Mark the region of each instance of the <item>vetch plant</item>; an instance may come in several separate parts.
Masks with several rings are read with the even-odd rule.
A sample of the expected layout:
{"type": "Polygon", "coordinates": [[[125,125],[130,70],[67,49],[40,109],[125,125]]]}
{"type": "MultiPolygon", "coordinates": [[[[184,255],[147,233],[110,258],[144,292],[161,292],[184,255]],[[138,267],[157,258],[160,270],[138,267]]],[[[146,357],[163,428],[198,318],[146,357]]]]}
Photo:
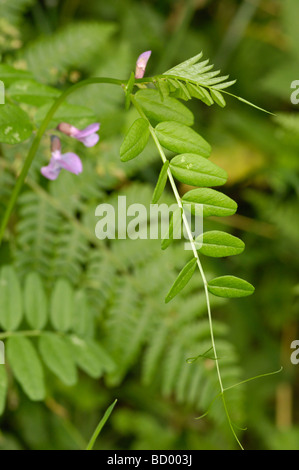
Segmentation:
{"type": "Polygon", "coordinates": [[[47,178],[51,180],[55,180],[58,176],[61,170],[64,169],[73,173],[78,174],[82,172],[82,164],[80,158],[75,153],[69,153],[61,154],[61,143],[58,137],[52,135],[51,142],[51,150],[52,156],[49,165],[41,168],[41,173],[47,178]]]}
{"type": "MultiPolygon", "coordinates": [[[[99,123],[91,122],[86,126],[76,126],[62,117],[64,112],[75,113],[76,109],[66,103],[68,96],[83,87],[93,84],[110,84],[121,88],[125,95],[124,105],[127,111],[132,105],[138,115],[129,129],[120,148],[120,160],[125,163],[138,157],[146,148],[151,139],[161,160],[161,169],[152,198],[153,205],[159,202],[168,180],[178,208],[173,214],[167,235],[162,239],[161,246],[164,251],[173,243],[177,229],[184,228],[191,248],[191,255],[164,297],[167,304],[186,288],[196,270],[201,274],[207,314],[210,338],[209,348],[197,356],[187,359],[185,368],[201,357],[214,361],[218,385],[211,406],[219,397],[222,402],[231,432],[241,448],[243,448],[235,430],[227,403],[227,392],[234,386],[225,386],[223,379],[220,358],[217,351],[211,305],[211,296],[226,298],[238,298],[252,295],[255,289],[249,282],[238,277],[227,275],[209,279],[202,266],[201,256],[223,257],[241,254],[244,249],[244,243],[236,237],[221,231],[208,231],[194,238],[188,211],[194,216],[230,216],[237,212],[237,203],[214,187],[224,185],[228,176],[224,170],[210,161],[211,145],[192,128],[194,121],[193,113],[182,101],[197,99],[209,106],[215,103],[221,107],[226,105],[225,96],[231,96],[260,109],[226,90],[236,81],[228,81],[229,76],[221,76],[219,71],[214,71],[208,60],[202,60],[201,53],[163,73],[152,77],[144,77],[151,51],[139,55],[135,69],[128,80],[100,77],[90,78],[77,83],[61,93],[53,87],[47,87],[31,80],[23,80],[20,87],[17,71],[9,70],[10,78],[16,75],[12,95],[17,102],[36,105],[39,97],[46,102],[37,112],[37,129],[30,148],[8,202],[0,227],[0,241],[2,242],[14,207],[45,133],[51,129],[51,158],[49,164],[41,168],[42,175],[49,180],[59,180],[61,171],[66,170],[80,177],[84,171],[80,156],[72,152],[62,153],[60,138],[54,132],[60,132],[87,147],[95,146],[99,140],[99,123]],[[177,182],[194,187],[181,196],[177,182]]],[[[39,274],[33,272],[27,275],[23,294],[16,272],[12,267],[4,266],[1,271],[0,295],[1,309],[0,324],[4,331],[0,336],[0,340],[7,340],[7,359],[15,377],[32,401],[44,399],[45,395],[43,369],[30,337],[38,338],[39,353],[45,365],[66,384],[71,385],[77,382],[76,365],[80,366],[93,377],[100,377],[104,370],[109,371],[116,369],[115,363],[96,341],[88,340],[73,332],[74,314],[77,307],[74,290],[66,280],[58,279],[55,283],[49,306],[39,274]],[[26,321],[31,329],[19,331],[24,311],[26,321]],[[45,329],[49,318],[54,331],[45,329]],[[32,377],[28,376],[28,369],[35,371],[32,377]],[[73,362],[74,353],[77,364],[73,362]]],[[[0,141],[15,145],[27,139],[35,132],[28,113],[14,102],[6,104],[0,119],[0,141]]],[[[4,369],[0,368],[0,410],[3,411],[7,383],[7,379],[4,369]]],[[[78,301],[84,316],[86,300],[83,294],[78,301]]],[[[45,192],[39,191],[43,198],[51,200],[51,196],[45,192]]],[[[76,324],[76,332],[84,330],[82,324],[76,324]]],[[[55,215],[51,221],[55,226],[55,215]]],[[[246,380],[235,385],[244,384],[246,380]]]]}
{"type": "MultiPolygon", "coordinates": [[[[70,152],[61,155],[61,143],[58,137],[52,135],[51,140],[51,149],[52,157],[48,166],[42,167],[41,172],[45,177],[51,180],[55,180],[58,176],[61,170],[64,169],[71,172],[71,173],[78,174],[82,172],[82,163],[79,156],[70,152]]],[[[91,147],[97,144],[99,140],[99,136],[96,132],[100,129],[100,124],[96,123],[89,125],[86,129],[80,130],[70,124],[62,122],[57,127],[58,130],[67,135],[76,139],[81,142],[87,147],[91,147]]]]}
{"type": "Polygon", "coordinates": [[[97,133],[100,128],[100,123],[94,123],[88,126],[84,130],[80,130],[73,126],[67,123],[60,123],[57,127],[57,129],[67,135],[76,139],[81,142],[87,147],[91,147],[97,144],[99,140],[99,136],[97,133]]]}
{"type": "Polygon", "coordinates": [[[151,55],[151,51],[145,51],[147,52],[143,52],[138,58],[136,63],[135,78],[138,79],[143,78],[145,73],[147,63],[151,55]]]}

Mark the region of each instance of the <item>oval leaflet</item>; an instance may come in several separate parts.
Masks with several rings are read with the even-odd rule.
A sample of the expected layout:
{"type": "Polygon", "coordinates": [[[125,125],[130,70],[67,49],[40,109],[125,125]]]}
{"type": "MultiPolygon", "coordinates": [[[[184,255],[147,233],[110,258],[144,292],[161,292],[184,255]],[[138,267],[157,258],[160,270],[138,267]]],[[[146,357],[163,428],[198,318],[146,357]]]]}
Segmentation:
{"type": "Polygon", "coordinates": [[[248,296],[254,293],[255,288],[251,284],[244,280],[234,276],[226,275],[228,276],[222,276],[209,281],[208,286],[208,290],[213,294],[220,297],[231,298],[236,298],[248,296]]]}
{"type": "Polygon", "coordinates": [[[148,121],[142,118],[138,118],[140,119],[135,120],[126,135],[120,149],[120,155],[121,161],[125,162],[130,160],[138,156],[144,149],[148,141],[150,133],[148,121]]]}
{"type": "Polygon", "coordinates": [[[228,233],[219,231],[210,231],[202,234],[197,237],[195,241],[195,245],[199,252],[206,256],[215,257],[222,257],[236,255],[241,253],[244,251],[245,245],[243,241],[236,237],[228,233]]]}
{"type": "Polygon", "coordinates": [[[167,121],[158,124],[155,129],[156,134],[162,146],[171,151],[178,153],[192,153],[200,155],[207,158],[211,155],[211,147],[209,143],[195,131],[191,128],[181,123],[172,121],[167,121]]]}
{"type": "Polygon", "coordinates": [[[224,185],[227,179],[227,172],[207,159],[195,154],[187,153],[186,154],[178,155],[171,160],[170,167],[174,176],[181,182],[189,185],[205,187],[224,185]]]}
{"type": "Polygon", "coordinates": [[[177,99],[167,96],[162,100],[158,91],[151,89],[145,89],[139,91],[134,95],[136,100],[143,110],[147,117],[157,122],[166,121],[174,121],[182,123],[188,126],[194,125],[194,117],[191,111],[179,101],[177,99]]]}

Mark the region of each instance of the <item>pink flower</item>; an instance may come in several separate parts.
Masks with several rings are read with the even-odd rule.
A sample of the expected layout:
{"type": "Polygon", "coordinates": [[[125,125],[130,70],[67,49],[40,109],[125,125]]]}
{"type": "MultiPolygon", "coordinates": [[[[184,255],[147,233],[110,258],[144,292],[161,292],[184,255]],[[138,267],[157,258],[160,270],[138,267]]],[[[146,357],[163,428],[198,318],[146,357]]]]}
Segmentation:
{"type": "Polygon", "coordinates": [[[97,144],[99,140],[100,136],[96,133],[100,127],[100,123],[94,123],[88,126],[84,130],[80,130],[73,126],[67,123],[61,122],[57,127],[57,129],[65,134],[78,140],[83,143],[87,147],[91,147],[97,144]]]}
{"type": "Polygon", "coordinates": [[[55,180],[58,176],[61,170],[64,169],[72,173],[77,174],[82,173],[82,164],[80,158],[75,154],[70,152],[63,154],[61,152],[61,145],[60,140],[57,136],[52,136],[51,141],[51,146],[52,156],[49,164],[41,168],[41,172],[44,177],[51,180],[55,180]]]}
{"type": "Polygon", "coordinates": [[[151,51],[145,51],[147,52],[143,52],[138,58],[136,63],[135,78],[138,79],[143,78],[147,64],[148,61],[151,55],[151,51]]]}

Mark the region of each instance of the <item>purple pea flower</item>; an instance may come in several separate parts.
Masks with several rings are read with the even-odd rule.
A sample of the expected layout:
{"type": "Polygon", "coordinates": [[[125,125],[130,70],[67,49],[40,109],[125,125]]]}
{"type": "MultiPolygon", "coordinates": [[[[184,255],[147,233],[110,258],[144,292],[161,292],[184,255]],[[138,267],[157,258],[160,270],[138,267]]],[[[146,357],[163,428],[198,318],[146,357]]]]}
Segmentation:
{"type": "Polygon", "coordinates": [[[135,78],[138,79],[143,78],[147,64],[148,61],[151,55],[151,51],[145,51],[139,56],[136,63],[135,78]]]}
{"type": "Polygon", "coordinates": [[[41,172],[44,177],[51,180],[55,180],[58,176],[61,170],[64,169],[72,173],[77,174],[82,173],[82,164],[79,156],[74,153],[68,152],[70,153],[61,154],[61,143],[59,138],[55,136],[51,136],[51,148],[52,156],[49,164],[41,168],[41,172]]]}
{"type": "Polygon", "coordinates": [[[67,135],[76,139],[81,142],[87,147],[91,147],[97,144],[99,140],[100,136],[96,133],[100,127],[100,123],[94,123],[88,126],[84,130],[80,130],[73,126],[67,123],[61,122],[57,127],[57,129],[67,135]]]}

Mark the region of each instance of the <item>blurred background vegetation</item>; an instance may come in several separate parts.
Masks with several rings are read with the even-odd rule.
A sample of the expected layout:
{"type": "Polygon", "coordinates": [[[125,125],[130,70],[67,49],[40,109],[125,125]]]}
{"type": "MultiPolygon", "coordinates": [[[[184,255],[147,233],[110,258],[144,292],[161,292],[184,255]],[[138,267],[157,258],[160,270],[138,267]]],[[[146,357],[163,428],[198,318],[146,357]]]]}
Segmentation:
{"type": "MultiPolygon", "coordinates": [[[[32,73],[38,81],[63,89],[83,78],[94,76],[128,77],[140,52],[151,49],[152,54],[147,70],[148,74],[160,73],[201,51],[225,74],[237,79],[232,92],[272,112],[272,117],[229,97],[226,108],[208,107],[199,101],[188,103],[195,115],[195,128],[213,145],[212,160],[227,170],[229,178],[224,191],[239,203],[238,214],[230,218],[208,221],[205,228],[223,229],[240,237],[247,244],[244,254],[228,260],[203,260],[206,271],[215,275],[230,273],[244,278],[256,286],[256,293],[247,299],[214,302],[213,310],[216,321],[216,336],[224,356],[225,382],[227,386],[251,376],[284,368],[280,374],[250,382],[232,391],[230,407],[235,423],[248,429],[239,433],[246,449],[299,449],[298,367],[290,362],[290,343],[298,337],[299,287],[299,210],[299,121],[296,106],[291,104],[291,82],[299,78],[299,0],[87,0],[0,0],[0,49],[2,62],[32,73]]],[[[198,291],[199,278],[195,277],[183,298],[166,307],[163,299],[186,255],[180,245],[161,253],[159,242],[119,240],[106,245],[92,241],[95,224],[94,209],[102,201],[115,202],[117,194],[126,194],[129,201],[149,203],[160,166],[156,153],[150,149],[126,166],[119,161],[119,147],[125,132],[132,120],[133,111],[124,112],[122,90],[109,94],[110,88],[91,86],[73,95],[68,103],[88,107],[101,123],[101,142],[95,149],[78,150],[86,168],[80,177],[62,173],[57,181],[48,183],[39,176],[39,169],[49,158],[47,140],[42,145],[10,226],[10,235],[1,249],[0,264],[13,263],[21,279],[31,270],[39,272],[49,290],[58,274],[67,278],[75,290],[85,291],[88,301],[88,334],[101,340],[117,367],[106,372],[97,380],[80,371],[78,384],[72,387],[64,385],[48,371],[46,402],[31,402],[13,381],[10,385],[6,410],[0,421],[0,449],[76,449],[84,446],[107,406],[117,397],[118,403],[96,445],[100,449],[227,449],[236,447],[220,405],[216,402],[207,418],[197,421],[193,418],[205,412],[211,399],[218,392],[213,360],[199,360],[186,368],[186,358],[202,353],[209,347],[204,299],[198,291]],[[34,211],[26,211],[29,202],[34,211]]],[[[2,146],[0,185],[1,214],[30,143],[26,142],[15,147],[2,146]]]]}

